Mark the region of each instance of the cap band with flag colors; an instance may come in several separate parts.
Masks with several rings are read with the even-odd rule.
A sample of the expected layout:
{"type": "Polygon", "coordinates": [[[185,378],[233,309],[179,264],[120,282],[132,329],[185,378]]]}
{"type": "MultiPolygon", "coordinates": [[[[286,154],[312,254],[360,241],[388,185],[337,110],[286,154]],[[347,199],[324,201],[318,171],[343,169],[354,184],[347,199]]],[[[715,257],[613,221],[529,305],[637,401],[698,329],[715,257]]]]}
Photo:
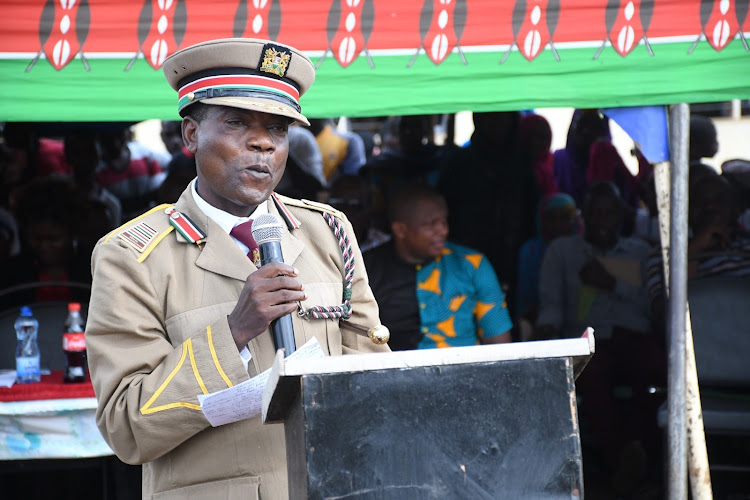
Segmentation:
{"type": "Polygon", "coordinates": [[[178,91],[178,110],[183,117],[190,106],[198,102],[211,105],[219,105],[286,116],[309,126],[308,120],[301,114],[300,98],[311,86],[315,76],[314,65],[305,55],[291,47],[266,40],[243,38],[230,38],[203,42],[176,52],[165,60],[163,68],[165,76],[174,90],[178,91]]]}
{"type": "Polygon", "coordinates": [[[220,97],[247,97],[273,100],[289,105],[298,112],[302,110],[299,104],[299,90],[291,84],[276,79],[255,75],[218,75],[201,78],[183,86],[178,90],[178,106],[179,110],[196,101],[207,98],[220,97]]]}

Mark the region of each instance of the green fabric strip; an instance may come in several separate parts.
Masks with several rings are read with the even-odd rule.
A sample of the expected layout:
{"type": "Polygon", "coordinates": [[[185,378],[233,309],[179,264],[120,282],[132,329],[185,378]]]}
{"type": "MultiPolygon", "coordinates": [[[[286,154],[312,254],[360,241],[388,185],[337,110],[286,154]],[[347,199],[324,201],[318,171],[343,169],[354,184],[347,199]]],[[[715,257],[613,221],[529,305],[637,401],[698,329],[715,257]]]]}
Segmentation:
{"type": "MultiPolygon", "coordinates": [[[[255,85],[218,85],[209,87],[214,89],[225,88],[233,89],[254,90],[259,90],[276,94],[287,98],[296,101],[296,100],[293,96],[289,94],[272,88],[259,86],[255,85]]],[[[191,102],[186,96],[178,101],[178,110],[191,103],[191,102]]]]}
{"type": "MultiPolygon", "coordinates": [[[[668,104],[683,102],[710,102],[750,98],[750,55],[738,41],[718,53],[707,44],[700,44],[691,55],[686,54],[691,43],[653,44],[654,58],[642,44],[624,59],[609,46],[593,61],[596,48],[558,49],[561,61],[556,61],[548,49],[530,63],[514,50],[504,64],[499,64],[502,52],[466,52],[467,66],[455,52],[437,67],[422,53],[409,68],[410,54],[394,56],[373,55],[374,70],[362,56],[347,68],[342,68],[330,57],[323,61],[312,88],[301,100],[303,114],[310,117],[339,116],[382,116],[386,115],[527,109],[542,107],[611,107],[668,104]]],[[[138,60],[128,72],[123,71],[127,61],[123,59],[98,59],[89,57],[90,73],[77,59],[58,72],[42,59],[26,74],[27,60],[0,60],[0,93],[4,100],[0,108],[0,121],[138,121],[150,118],[180,119],[174,107],[175,93],[166,82],[161,71],[155,71],[143,60],[138,60]]]]}

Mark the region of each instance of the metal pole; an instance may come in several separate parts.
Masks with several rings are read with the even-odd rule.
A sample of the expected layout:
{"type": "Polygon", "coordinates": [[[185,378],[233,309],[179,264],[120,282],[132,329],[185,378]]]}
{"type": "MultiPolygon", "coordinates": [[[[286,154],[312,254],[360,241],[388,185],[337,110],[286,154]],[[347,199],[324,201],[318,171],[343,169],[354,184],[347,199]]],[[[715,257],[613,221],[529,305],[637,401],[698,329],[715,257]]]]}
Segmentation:
{"type": "Polygon", "coordinates": [[[670,263],[668,315],[669,354],[668,359],[668,446],[669,462],[668,475],[669,481],[668,496],[669,500],[687,500],[687,430],[686,407],[686,320],[687,294],[688,172],[689,106],[683,103],[671,106],[670,113],[670,136],[672,165],[671,174],[670,241],[670,263]]]}
{"type": "Polygon", "coordinates": [[[733,99],[731,102],[731,118],[735,120],[739,120],[741,117],[741,100],[737,99],[733,99]]]}

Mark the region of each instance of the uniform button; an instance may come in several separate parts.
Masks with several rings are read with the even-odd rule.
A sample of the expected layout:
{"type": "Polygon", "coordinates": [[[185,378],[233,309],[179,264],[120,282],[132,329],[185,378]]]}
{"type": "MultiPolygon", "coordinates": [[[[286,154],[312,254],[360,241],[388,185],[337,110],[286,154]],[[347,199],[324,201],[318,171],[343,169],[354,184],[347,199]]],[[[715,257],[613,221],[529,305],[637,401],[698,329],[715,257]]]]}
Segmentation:
{"type": "Polygon", "coordinates": [[[415,267],[417,271],[421,270],[422,266],[420,265],[416,265],[415,267]]]}
{"type": "Polygon", "coordinates": [[[428,328],[426,327],[422,327],[422,331],[423,333],[427,333],[428,332],[428,328]]]}
{"type": "Polygon", "coordinates": [[[421,309],[425,309],[426,308],[426,304],[422,303],[420,303],[420,307],[421,309]]]}

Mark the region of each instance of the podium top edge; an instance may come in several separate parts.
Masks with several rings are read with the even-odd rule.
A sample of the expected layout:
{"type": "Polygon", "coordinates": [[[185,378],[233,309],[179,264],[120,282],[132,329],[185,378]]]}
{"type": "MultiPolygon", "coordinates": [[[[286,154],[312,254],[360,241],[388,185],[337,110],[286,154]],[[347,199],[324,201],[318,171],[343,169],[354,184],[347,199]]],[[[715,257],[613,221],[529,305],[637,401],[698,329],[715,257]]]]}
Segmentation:
{"type": "Polygon", "coordinates": [[[411,368],[417,367],[457,365],[461,364],[563,357],[586,360],[594,353],[594,340],[593,331],[588,331],[580,338],[542,341],[535,341],[448,348],[390,352],[391,353],[371,353],[342,356],[334,356],[312,359],[284,359],[283,366],[280,375],[284,377],[294,377],[308,375],[411,368]]]}

